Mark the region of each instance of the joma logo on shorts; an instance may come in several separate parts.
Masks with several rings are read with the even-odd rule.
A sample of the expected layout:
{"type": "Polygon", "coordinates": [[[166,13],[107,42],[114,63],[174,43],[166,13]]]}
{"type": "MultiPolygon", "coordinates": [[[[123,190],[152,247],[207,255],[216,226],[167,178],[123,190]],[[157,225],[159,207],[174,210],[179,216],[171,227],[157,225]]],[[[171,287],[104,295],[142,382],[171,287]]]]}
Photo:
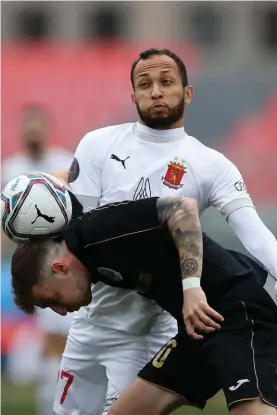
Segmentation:
{"type": "Polygon", "coordinates": [[[242,379],[238,381],[237,380],[237,385],[229,387],[229,390],[234,391],[237,389],[244,383],[251,382],[247,379],[242,379]]]}

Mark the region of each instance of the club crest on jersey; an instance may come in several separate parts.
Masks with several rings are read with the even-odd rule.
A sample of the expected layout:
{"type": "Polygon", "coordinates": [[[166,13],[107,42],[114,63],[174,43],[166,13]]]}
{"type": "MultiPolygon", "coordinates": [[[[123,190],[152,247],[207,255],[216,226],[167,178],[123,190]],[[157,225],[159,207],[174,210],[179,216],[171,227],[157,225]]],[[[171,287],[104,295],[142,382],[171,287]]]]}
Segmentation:
{"type": "Polygon", "coordinates": [[[169,162],[167,171],[165,175],[166,176],[162,176],[162,180],[164,185],[171,188],[176,189],[180,188],[184,185],[180,183],[185,172],[186,174],[186,168],[185,159],[180,162],[178,161],[178,157],[176,157],[171,161],[169,162]]]}

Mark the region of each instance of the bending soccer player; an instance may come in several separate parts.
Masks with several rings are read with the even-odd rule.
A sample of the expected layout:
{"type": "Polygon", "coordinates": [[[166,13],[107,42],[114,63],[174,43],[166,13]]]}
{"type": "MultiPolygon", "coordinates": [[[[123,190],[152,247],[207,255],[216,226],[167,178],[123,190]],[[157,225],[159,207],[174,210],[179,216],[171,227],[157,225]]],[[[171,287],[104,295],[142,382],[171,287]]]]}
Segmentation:
{"type": "Polygon", "coordinates": [[[169,342],[139,374],[138,378],[110,409],[112,415],[152,415],[165,414],[173,408],[186,404],[203,408],[207,400],[223,388],[230,411],[235,414],[252,415],[260,414],[267,415],[276,414],[277,401],[276,384],[277,338],[277,306],[263,287],[267,277],[266,271],[245,255],[224,249],[205,235],[202,239],[196,204],[192,200],[178,197],[173,199],[153,198],[132,202],[123,202],[102,207],[73,220],[60,239],[31,240],[17,247],[12,263],[12,282],[16,302],[25,312],[33,312],[35,307],[50,307],[61,314],[77,309],[91,300],[90,284],[100,281],[112,286],[133,289],[142,295],[155,300],[160,306],[171,313],[179,322],[179,334],[169,342]],[[193,297],[195,290],[202,291],[202,301],[189,314],[189,319],[183,323],[182,309],[193,297]],[[190,278],[199,278],[198,288],[190,288],[190,278]],[[202,242],[203,246],[203,270],[202,265],[202,242]]]}

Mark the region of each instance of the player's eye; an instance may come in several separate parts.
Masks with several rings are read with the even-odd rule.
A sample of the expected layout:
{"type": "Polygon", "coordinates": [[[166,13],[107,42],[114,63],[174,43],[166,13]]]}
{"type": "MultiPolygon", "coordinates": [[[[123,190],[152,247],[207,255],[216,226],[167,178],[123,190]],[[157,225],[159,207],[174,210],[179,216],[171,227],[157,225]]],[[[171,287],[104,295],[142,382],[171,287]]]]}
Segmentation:
{"type": "Polygon", "coordinates": [[[150,86],[150,83],[145,81],[146,82],[142,82],[139,84],[140,88],[146,88],[150,86]]]}
{"type": "Polygon", "coordinates": [[[162,83],[164,85],[171,85],[172,84],[172,80],[166,79],[167,80],[163,80],[162,83]]]}

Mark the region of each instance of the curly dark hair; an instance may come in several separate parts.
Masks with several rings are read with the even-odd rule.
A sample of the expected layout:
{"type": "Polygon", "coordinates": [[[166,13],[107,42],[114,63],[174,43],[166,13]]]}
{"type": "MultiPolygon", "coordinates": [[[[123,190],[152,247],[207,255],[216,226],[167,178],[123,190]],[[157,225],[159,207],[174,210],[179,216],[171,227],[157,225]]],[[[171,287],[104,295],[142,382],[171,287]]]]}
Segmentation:
{"type": "Polygon", "coordinates": [[[139,61],[148,59],[154,56],[165,55],[173,59],[176,63],[179,69],[180,75],[181,75],[182,83],[184,87],[188,85],[187,71],[184,63],[175,53],[170,50],[165,48],[163,49],[154,48],[150,48],[150,49],[144,51],[139,54],[139,58],[134,61],[131,68],[131,81],[133,88],[134,89],[135,89],[134,84],[134,71],[139,61]]]}

